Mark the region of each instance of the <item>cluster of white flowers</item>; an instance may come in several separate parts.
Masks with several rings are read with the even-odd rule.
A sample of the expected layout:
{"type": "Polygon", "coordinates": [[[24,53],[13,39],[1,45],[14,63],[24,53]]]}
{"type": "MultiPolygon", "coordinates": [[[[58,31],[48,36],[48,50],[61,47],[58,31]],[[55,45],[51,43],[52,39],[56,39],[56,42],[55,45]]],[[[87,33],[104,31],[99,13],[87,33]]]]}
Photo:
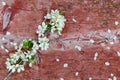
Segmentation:
{"type": "Polygon", "coordinates": [[[37,51],[40,47],[41,50],[47,50],[49,47],[49,39],[47,38],[48,36],[48,32],[55,33],[55,32],[59,34],[57,35],[61,35],[61,33],[65,25],[66,24],[64,24],[66,20],[62,13],[57,10],[51,10],[51,13],[49,13],[44,17],[46,21],[44,22],[42,22],[42,24],[38,26],[38,28],[36,32],[38,34],[38,38],[37,41],[30,39],[25,39],[21,42],[19,46],[15,45],[17,47],[17,51],[15,53],[11,53],[9,58],[7,58],[6,63],[5,63],[8,70],[13,73],[16,71],[19,73],[20,72],[25,70],[24,68],[27,62],[28,64],[29,62],[29,67],[32,67],[32,65],[35,61],[36,60],[37,62],[36,53],[37,55],[37,51]]]}
{"type": "MultiPolygon", "coordinates": [[[[16,52],[15,54],[12,54],[10,55],[10,58],[7,58],[6,65],[7,65],[7,68],[9,71],[15,72],[17,70],[17,72],[21,72],[21,71],[24,71],[24,64],[25,64],[25,59],[23,57],[25,57],[25,55],[22,53],[21,52],[16,52]],[[18,62],[20,59],[22,60],[23,58],[24,62],[23,61],[18,62]],[[18,63],[17,62],[18,62],[18,63]],[[17,63],[17,64],[16,63],[17,63]]],[[[27,61],[27,59],[26,60],[27,61]]]]}
{"type": "Polygon", "coordinates": [[[42,22],[42,24],[38,26],[38,28],[36,32],[38,34],[38,38],[39,46],[41,49],[42,50],[47,50],[49,47],[49,40],[45,35],[46,33],[50,31],[52,33],[57,32],[60,36],[61,34],[61,33],[65,25],[66,18],[65,20],[65,18],[62,14],[62,13],[57,10],[51,10],[51,13],[49,13],[45,16],[43,17],[47,20],[44,22],[42,22]]]}
{"type": "Polygon", "coordinates": [[[43,18],[51,20],[50,21],[51,28],[51,32],[54,33],[56,30],[60,36],[61,34],[61,33],[65,25],[66,18],[65,20],[65,18],[62,14],[62,13],[57,10],[51,10],[51,13],[49,13],[43,18]]]}
{"type": "Polygon", "coordinates": [[[39,50],[39,47],[36,42],[36,41],[29,39],[28,40],[26,39],[24,40],[20,43],[19,48],[15,53],[10,54],[10,58],[7,58],[7,60],[5,64],[6,64],[8,70],[12,72],[13,74],[16,70],[19,74],[19,72],[24,71],[24,67],[27,62],[29,62],[29,66],[32,67],[33,62],[34,64],[35,58],[35,53],[36,55],[38,48],[39,50]],[[29,48],[27,49],[26,49],[24,48],[29,48]],[[30,49],[31,50],[27,50],[29,49],[30,49]]]}

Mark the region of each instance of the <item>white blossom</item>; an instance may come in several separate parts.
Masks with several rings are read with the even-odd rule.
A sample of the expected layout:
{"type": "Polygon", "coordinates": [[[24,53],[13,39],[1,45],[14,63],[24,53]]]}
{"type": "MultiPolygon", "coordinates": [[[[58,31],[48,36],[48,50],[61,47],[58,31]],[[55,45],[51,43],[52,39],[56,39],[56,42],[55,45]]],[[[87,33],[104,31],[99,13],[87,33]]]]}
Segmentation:
{"type": "Polygon", "coordinates": [[[10,71],[11,69],[13,74],[16,70],[15,65],[13,65],[9,67],[11,67],[10,71]]]}
{"type": "Polygon", "coordinates": [[[23,65],[19,65],[17,68],[17,72],[20,73],[18,72],[24,71],[24,66],[23,65]]]}
{"type": "Polygon", "coordinates": [[[32,63],[29,63],[29,67],[32,67],[32,63]]]}
{"type": "Polygon", "coordinates": [[[48,44],[49,40],[49,39],[45,37],[41,38],[39,38],[39,44],[40,42],[39,48],[40,46],[41,50],[47,50],[49,47],[49,42],[48,44]]]}
{"type": "Polygon", "coordinates": [[[43,18],[48,19],[50,19],[50,23],[52,27],[51,26],[51,31],[53,34],[56,30],[60,36],[63,28],[64,28],[65,24],[64,23],[66,20],[64,16],[60,14],[61,13],[57,10],[51,10],[51,13],[49,13],[43,18]]]}
{"type": "Polygon", "coordinates": [[[28,60],[25,54],[23,53],[21,53],[20,56],[23,62],[24,61],[28,61],[28,60]]]}
{"type": "Polygon", "coordinates": [[[51,33],[54,33],[56,29],[54,25],[51,27],[51,33]]]}
{"type": "Polygon", "coordinates": [[[33,50],[38,50],[39,49],[39,45],[35,42],[37,41],[33,41],[32,40],[33,44],[32,50],[35,51],[33,50]]]}
{"type": "Polygon", "coordinates": [[[44,36],[45,31],[46,31],[47,26],[44,21],[43,23],[42,21],[42,25],[39,25],[37,31],[35,32],[39,35],[37,36],[44,36]]]}
{"type": "Polygon", "coordinates": [[[16,54],[11,54],[10,57],[10,62],[12,63],[16,63],[18,60],[20,56],[18,56],[18,53],[14,53],[16,54]]]}

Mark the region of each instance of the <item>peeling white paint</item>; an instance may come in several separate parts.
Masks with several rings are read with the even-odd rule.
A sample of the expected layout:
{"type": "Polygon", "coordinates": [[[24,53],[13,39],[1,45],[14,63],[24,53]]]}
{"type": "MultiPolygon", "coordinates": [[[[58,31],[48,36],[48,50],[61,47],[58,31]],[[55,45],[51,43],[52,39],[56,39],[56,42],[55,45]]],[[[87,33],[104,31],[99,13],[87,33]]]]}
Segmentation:
{"type": "Polygon", "coordinates": [[[105,65],[108,66],[111,64],[109,62],[105,62],[105,65]]]}
{"type": "Polygon", "coordinates": [[[72,21],[76,23],[77,22],[75,18],[72,18],[72,21]]]}
{"type": "Polygon", "coordinates": [[[94,55],[94,60],[96,60],[98,56],[98,52],[97,51],[94,55]]]}
{"type": "Polygon", "coordinates": [[[75,48],[79,50],[80,52],[82,48],[80,46],[76,45],[75,48]]]}
{"type": "Polygon", "coordinates": [[[115,24],[116,26],[120,24],[119,23],[118,21],[115,21],[115,24]]]}
{"type": "Polygon", "coordinates": [[[89,80],[92,80],[92,77],[89,77],[89,80]]]}
{"type": "Polygon", "coordinates": [[[66,63],[64,63],[63,67],[66,68],[68,67],[68,64],[66,63]]]}
{"type": "Polygon", "coordinates": [[[116,40],[117,40],[117,36],[114,36],[113,39],[116,40]]]}
{"type": "Polygon", "coordinates": [[[60,78],[60,80],[64,80],[64,78],[60,78]]]}
{"type": "Polygon", "coordinates": [[[111,33],[111,30],[109,29],[106,31],[109,33],[111,33]]]}
{"type": "Polygon", "coordinates": [[[110,50],[110,47],[106,47],[106,49],[110,50]]]}
{"type": "Polygon", "coordinates": [[[108,78],[107,80],[112,80],[112,78],[108,78]]]}
{"type": "Polygon", "coordinates": [[[117,80],[117,77],[115,76],[114,75],[113,80],[117,80]]]}
{"type": "Polygon", "coordinates": [[[117,52],[117,54],[120,58],[120,52],[117,52]]]}
{"type": "Polygon", "coordinates": [[[6,4],[6,2],[2,1],[2,5],[5,6],[6,4]]]}
{"type": "Polygon", "coordinates": [[[1,49],[4,49],[4,46],[2,44],[1,47],[0,45],[1,49]]]}
{"type": "Polygon", "coordinates": [[[114,75],[113,73],[110,74],[112,78],[114,75]]]}
{"type": "Polygon", "coordinates": [[[114,44],[113,40],[112,42],[111,40],[110,44],[114,44]]]}
{"type": "Polygon", "coordinates": [[[79,74],[79,72],[77,72],[76,71],[75,76],[78,76],[79,74]]]}
{"type": "Polygon", "coordinates": [[[92,39],[90,39],[90,43],[94,43],[95,41],[92,39]]]}
{"type": "Polygon", "coordinates": [[[6,34],[7,35],[11,35],[11,33],[7,31],[6,34]]]}
{"type": "Polygon", "coordinates": [[[2,37],[2,40],[5,41],[5,39],[6,38],[2,37]]]}
{"type": "Polygon", "coordinates": [[[59,62],[61,60],[57,58],[56,61],[59,62]]]}
{"type": "Polygon", "coordinates": [[[6,50],[4,51],[8,53],[10,51],[8,49],[4,49],[6,50]]]}

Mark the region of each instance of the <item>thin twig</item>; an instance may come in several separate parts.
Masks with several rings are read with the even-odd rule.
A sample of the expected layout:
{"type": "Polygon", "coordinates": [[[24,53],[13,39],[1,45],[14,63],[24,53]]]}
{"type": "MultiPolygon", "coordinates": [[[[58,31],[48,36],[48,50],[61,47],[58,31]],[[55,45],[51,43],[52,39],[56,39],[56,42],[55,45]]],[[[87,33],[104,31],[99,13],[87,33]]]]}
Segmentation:
{"type": "Polygon", "coordinates": [[[35,60],[36,64],[39,64],[40,62],[39,56],[40,57],[38,53],[36,53],[35,56],[35,60]]]}
{"type": "Polygon", "coordinates": [[[10,71],[3,80],[7,80],[12,73],[12,71],[10,71]]]}

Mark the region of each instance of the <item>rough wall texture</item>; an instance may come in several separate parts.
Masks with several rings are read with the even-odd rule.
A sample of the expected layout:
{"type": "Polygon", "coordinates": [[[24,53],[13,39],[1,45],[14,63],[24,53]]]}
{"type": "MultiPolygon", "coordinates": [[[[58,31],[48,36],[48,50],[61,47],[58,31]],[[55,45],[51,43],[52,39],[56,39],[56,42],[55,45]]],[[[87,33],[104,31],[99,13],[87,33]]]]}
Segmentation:
{"type": "Polygon", "coordinates": [[[6,47],[10,52],[14,51],[13,47],[9,45],[10,41],[17,42],[24,38],[37,38],[37,34],[36,36],[35,31],[37,29],[37,25],[41,24],[43,20],[43,16],[52,9],[58,9],[64,13],[67,20],[66,25],[63,31],[61,36],[59,38],[55,38],[49,37],[51,38],[50,47],[48,51],[40,51],[39,50],[40,54],[41,61],[39,65],[35,65],[31,68],[30,69],[27,65],[25,71],[21,73],[15,73],[10,76],[9,80],[90,80],[91,77],[94,80],[107,80],[108,78],[115,78],[116,76],[118,80],[120,80],[120,59],[119,54],[116,53],[120,51],[120,31],[119,33],[120,27],[119,23],[120,21],[120,1],[118,0],[4,0],[7,4],[8,6],[4,7],[2,4],[2,0],[0,0],[0,38],[1,40],[0,45],[4,45],[5,49],[0,48],[0,80],[1,80],[5,77],[8,72],[5,66],[6,57],[8,57],[9,53],[5,52],[6,47]],[[12,15],[7,29],[3,32],[2,31],[2,23],[4,11],[4,9],[9,6],[11,6],[12,15]],[[95,61],[94,58],[96,51],[98,53],[98,57],[95,61]],[[74,47],[76,46],[76,45],[81,47],[80,51],[74,47]],[[5,34],[8,31],[12,34],[8,36],[6,35],[5,34]],[[6,40],[1,41],[4,36],[6,40]],[[67,64],[68,67],[64,67],[64,64],[67,64]],[[111,74],[115,75],[112,77],[111,74]]]}

